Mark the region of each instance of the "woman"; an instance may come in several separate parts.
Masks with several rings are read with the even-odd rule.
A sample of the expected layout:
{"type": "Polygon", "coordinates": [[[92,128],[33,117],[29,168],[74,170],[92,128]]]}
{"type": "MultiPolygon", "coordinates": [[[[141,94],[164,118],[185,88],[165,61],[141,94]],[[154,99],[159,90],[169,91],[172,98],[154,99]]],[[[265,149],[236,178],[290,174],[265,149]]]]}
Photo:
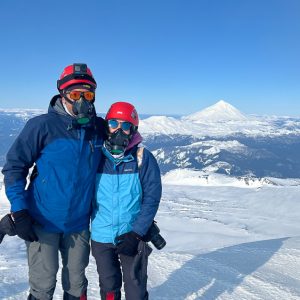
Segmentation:
{"type": "MultiPolygon", "coordinates": [[[[139,284],[130,276],[139,244],[152,224],[158,208],[161,196],[161,181],[159,168],[155,158],[147,149],[137,147],[143,139],[138,131],[139,117],[133,105],[126,102],[116,102],[110,108],[106,116],[107,132],[107,137],[102,150],[105,157],[100,164],[97,172],[96,193],[92,222],[92,253],[96,260],[99,277],[101,300],[121,300],[121,294],[122,280],[123,278],[126,299],[133,300],[141,300],[148,299],[147,284],[146,280],[139,284]]],[[[145,278],[146,274],[141,274],[145,278]]]]}

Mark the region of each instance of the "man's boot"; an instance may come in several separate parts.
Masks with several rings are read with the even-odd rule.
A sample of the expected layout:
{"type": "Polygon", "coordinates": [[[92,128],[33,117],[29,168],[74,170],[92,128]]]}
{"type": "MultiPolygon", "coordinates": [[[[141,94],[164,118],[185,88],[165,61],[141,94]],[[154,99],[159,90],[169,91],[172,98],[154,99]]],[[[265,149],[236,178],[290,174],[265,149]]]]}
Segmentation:
{"type": "Polygon", "coordinates": [[[119,291],[117,291],[103,292],[102,291],[100,292],[101,296],[101,300],[121,300],[121,292],[119,291]]]}
{"type": "Polygon", "coordinates": [[[87,300],[87,292],[85,291],[80,297],[76,297],[69,294],[65,292],[64,292],[63,296],[63,300],[87,300]]]}

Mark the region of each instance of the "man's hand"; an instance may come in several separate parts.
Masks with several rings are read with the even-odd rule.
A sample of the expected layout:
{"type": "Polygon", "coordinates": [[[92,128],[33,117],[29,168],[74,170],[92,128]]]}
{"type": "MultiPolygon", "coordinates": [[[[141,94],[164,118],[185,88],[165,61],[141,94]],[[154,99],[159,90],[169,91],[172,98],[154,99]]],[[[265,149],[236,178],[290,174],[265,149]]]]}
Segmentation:
{"type": "Polygon", "coordinates": [[[132,231],[129,232],[121,235],[116,239],[120,242],[118,243],[116,252],[117,254],[121,254],[129,256],[134,256],[137,254],[137,250],[139,242],[142,239],[141,236],[136,233],[132,231]]]}
{"type": "Polygon", "coordinates": [[[13,216],[14,221],[17,235],[22,239],[29,242],[38,241],[38,238],[35,233],[32,227],[33,221],[27,210],[23,209],[25,210],[18,211],[12,214],[13,216]]]}

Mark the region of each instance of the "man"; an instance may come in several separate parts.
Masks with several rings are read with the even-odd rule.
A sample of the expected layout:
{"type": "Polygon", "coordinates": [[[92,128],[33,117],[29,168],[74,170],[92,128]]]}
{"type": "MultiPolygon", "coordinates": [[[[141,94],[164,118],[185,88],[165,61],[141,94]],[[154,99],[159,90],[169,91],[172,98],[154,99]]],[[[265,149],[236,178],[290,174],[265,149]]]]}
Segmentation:
{"type": "Polygon", "coordinates": [[[64,292],[63,300],[76,299],[85,300],[88,282],[85,276],[85,269],[88,265],[90,248],[89,243],[89,223],[91,204],[97,167],[100,161],[101,153],[100,149],[103,143],[103,120],[96,116],[94,104],[95,96],[96,82],[90,70],[86,64],[74,64],[65,68],[56,85],[60,93],[52,98],[47,114],[38,116],[29,120],[7,154],[7,160],[3,170],[6,193],[11,205],[12,217],[14,221],[17,235],[26,241],[29,268],[30,300],[43,300],[52,299],[55,289],[57,272],[59,267],[58,256],[60,251],[62,259],[62,284],[64,292]],[[27,191],[26,188],[26,178],[30,168],[35,164],[27,191]]]}

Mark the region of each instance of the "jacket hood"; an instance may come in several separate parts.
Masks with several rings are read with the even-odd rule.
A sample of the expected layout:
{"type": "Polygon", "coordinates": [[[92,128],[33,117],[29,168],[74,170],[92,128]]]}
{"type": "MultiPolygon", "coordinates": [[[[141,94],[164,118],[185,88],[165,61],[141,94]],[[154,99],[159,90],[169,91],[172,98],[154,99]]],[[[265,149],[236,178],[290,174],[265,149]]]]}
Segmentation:
{"type": "Polygon", "coordinates": [[[130,150],[131,149],[135,146],[141,143],[143,139],[141,135],[137,130],[133,135],[130,141],[128,147],[127,145],[126,151],[130,150]]]}
{"type": "Polygon", "coordinates": [[[61,96],[60,95],[56,95],[51,99],[48,110],[49,113],[57,113],[61,115],[65,115],[70,117],[71,118],[73,117],[67,113],[64,108],[61,100],[61,96]]]}
{"type": "MultiPolygon", "coordinates": [[[[76,118],[67,113],[62,103],[60,95],[55,95],[51,100],[49,105],[48,112],[49,113],[59,114],[59,115],[64,117],[65,121],[67,124],[67,128],[68,130],[81,128],[82,126],[77,123],[76,118]]],[[[94,125],[88,124],[90,125],[86,125],[85,127],[89,127],[94,125]]]]}

